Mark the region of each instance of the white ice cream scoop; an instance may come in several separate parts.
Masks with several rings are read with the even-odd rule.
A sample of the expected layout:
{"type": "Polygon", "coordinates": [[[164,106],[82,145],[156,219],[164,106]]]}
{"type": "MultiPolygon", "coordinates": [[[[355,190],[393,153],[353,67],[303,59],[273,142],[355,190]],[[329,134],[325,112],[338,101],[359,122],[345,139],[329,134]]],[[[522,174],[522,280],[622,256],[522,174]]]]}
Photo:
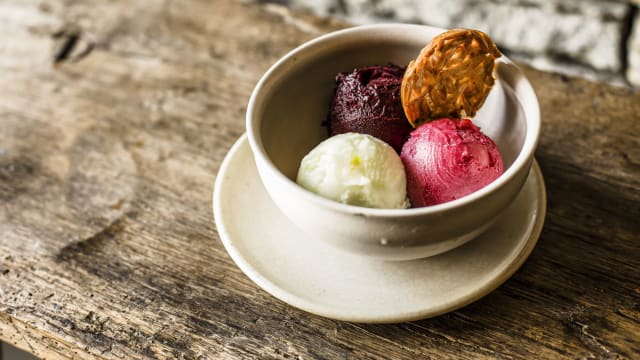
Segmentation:
{"type": "Polygon", "coordinates": [[[372,136],[358,133],[345,133],[328,138],[315,147],[302,159],[297,176],[297,183],[306,189],[326,198],[347,204],[375,208],[383,208],[396,209],[409,207],[406,195],[406,177],[404,167],[400,158],[390,145],[372,136]]]}

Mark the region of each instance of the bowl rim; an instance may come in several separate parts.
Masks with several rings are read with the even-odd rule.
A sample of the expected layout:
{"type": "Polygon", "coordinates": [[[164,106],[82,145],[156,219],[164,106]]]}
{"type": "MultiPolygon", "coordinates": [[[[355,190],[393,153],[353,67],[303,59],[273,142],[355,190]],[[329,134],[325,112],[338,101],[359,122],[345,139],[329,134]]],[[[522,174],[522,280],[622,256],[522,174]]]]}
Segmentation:
{"type": "Polygon", "coordinates": [[[302,62],[314,56],[308,56],[310,50],[319,50],[322,44],[342,38],[354,37],[354,39],[366,37],[373,31],[377,32],[383,30],[386,36],[400,36],[408,31],[433,32],[437,34],[448,29],[431,26],[416,24],[387,23],[385,24],[359,25],[331,32],[307,41],[291,50],[275,62],[263,75],[257,83],[250,97],[246,112],[246,127],[249,143],[257,162],[262,164],[273,174],[275,179],[288,188],[292,193],[315,205],[332,211],[359,216],[392,218],[421,216],[446,212],[474,203],[498,191],[526,167],[530,168],[539,137],[541,125],[539,102],[531,84],[519,68],[504,55],[499,59],[511,67],[517,73],[509,75],[518,77],[514,88],[515,94],[526,94],[528,105],[532,111],[527,112],[522,103],[526,126],[525,138],[520,152],[507,170],[492,182],[478,190],[452,201],[424,207],[400,209],[391,209],[371,208],[341,203],[322,197],[303,188],[281,172],[269,158],[259,135],[262,120],[255,114],[266,91],[291,62],[302,62]]]}

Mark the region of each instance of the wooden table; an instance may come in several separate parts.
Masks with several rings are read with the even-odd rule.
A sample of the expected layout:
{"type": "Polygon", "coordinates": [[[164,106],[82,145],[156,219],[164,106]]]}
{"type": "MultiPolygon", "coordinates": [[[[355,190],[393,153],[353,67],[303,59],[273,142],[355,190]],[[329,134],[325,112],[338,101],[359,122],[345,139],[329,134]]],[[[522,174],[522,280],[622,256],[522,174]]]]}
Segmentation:
{"type": "Polygon", "coordinates": [[[538,245],[524,266],[498,290],[463,309],[436,318],[395,325],[365,325],[329,320],[295,309],[260,290],[235,265],[224,250],[212,221],[211,193],[215,175],[228,148],[244,131],[244,114],[249,94],[260,75],[279,57],[303,41],[345,25],[290,12],[279,6],[232,1],[173,1],[139,0],[99,2],[26,0],[0,3],[0,339],[47,359],[68,358],[275,358],[284,359],[319,358],[574,358],[631,359],[640,356],[640,114],[640,94],[627,90],[524,68],[540,98],[544,125],[537,155],[548,187],[548,216],[538,245]]]}

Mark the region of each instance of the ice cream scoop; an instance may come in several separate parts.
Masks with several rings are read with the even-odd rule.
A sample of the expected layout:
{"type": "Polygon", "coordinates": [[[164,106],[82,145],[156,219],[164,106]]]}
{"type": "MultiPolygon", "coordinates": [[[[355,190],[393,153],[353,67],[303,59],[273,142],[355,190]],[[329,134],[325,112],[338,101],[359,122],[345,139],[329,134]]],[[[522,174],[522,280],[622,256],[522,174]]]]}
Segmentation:
{"type": "Polygon", "coordinates": [[[357,132],[371,135],[388,143],[399,153],[403,143],[413,129],[406,118],[400,99],[400,89],[404,72],[404,68],[393,65],[385,66],[369,66],[356,69],[349,73],[339,73],[336,78],[336,90],[332,101],[328,118],[328,128],[331,136],[349,132],[357,132]]]}
{"type": "Polygon", "coordinates": [[[406,198],[406,178],[404,168],[399,156],[390,145],[370,135],[355,133],[345,133],[328,138],[315,147],[302,159],[297,176],[297,183],[306,189],[324,197],[346,204],[376,208],[406,208],[408,204],[406,198]]]}
{"type": "Polygon", "coordinates": [[[473,192],[487,185],[503,173],[503,162],[502,157],[495,143],[468,119],[451,119],[445,118],[423,124],[413,131],[402,149],[401,158],[405,166],[407,179],[407,193],[413,207],[420,207],[438,204],[457,199],[473,192]]]}

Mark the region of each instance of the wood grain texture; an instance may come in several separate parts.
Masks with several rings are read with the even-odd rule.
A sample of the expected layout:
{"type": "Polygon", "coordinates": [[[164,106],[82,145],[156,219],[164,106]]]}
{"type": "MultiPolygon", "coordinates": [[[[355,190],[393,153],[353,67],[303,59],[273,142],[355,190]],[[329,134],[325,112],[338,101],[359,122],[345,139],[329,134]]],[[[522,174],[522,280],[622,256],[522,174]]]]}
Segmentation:
{"type": "Polygon", "coordinates": [[[299,311],[266,294],[241,273],[222,248],[211,217],[211,191],[216,172],[228,148],[244,131],[244,111],[252,88],[263,72],[280,56],[303,41],[345,25],[294,13],[278,6],[226,1],[178,1],[140,0],[104,1],[0,1],[0,338],[43,358],[124,359],[153,358],[206,359],[272,358],[279,359],[314,358],[568,358],[633,359],[640,355],[640,95],[631,91],[525,69],[540,98],[543,118],[542,138],[536,155],[548,186],[548,216],[538,245],[525,265],[497,291],[458,311],[432,319],[394,325],[365,325],[329,320],[299,311]]]}

